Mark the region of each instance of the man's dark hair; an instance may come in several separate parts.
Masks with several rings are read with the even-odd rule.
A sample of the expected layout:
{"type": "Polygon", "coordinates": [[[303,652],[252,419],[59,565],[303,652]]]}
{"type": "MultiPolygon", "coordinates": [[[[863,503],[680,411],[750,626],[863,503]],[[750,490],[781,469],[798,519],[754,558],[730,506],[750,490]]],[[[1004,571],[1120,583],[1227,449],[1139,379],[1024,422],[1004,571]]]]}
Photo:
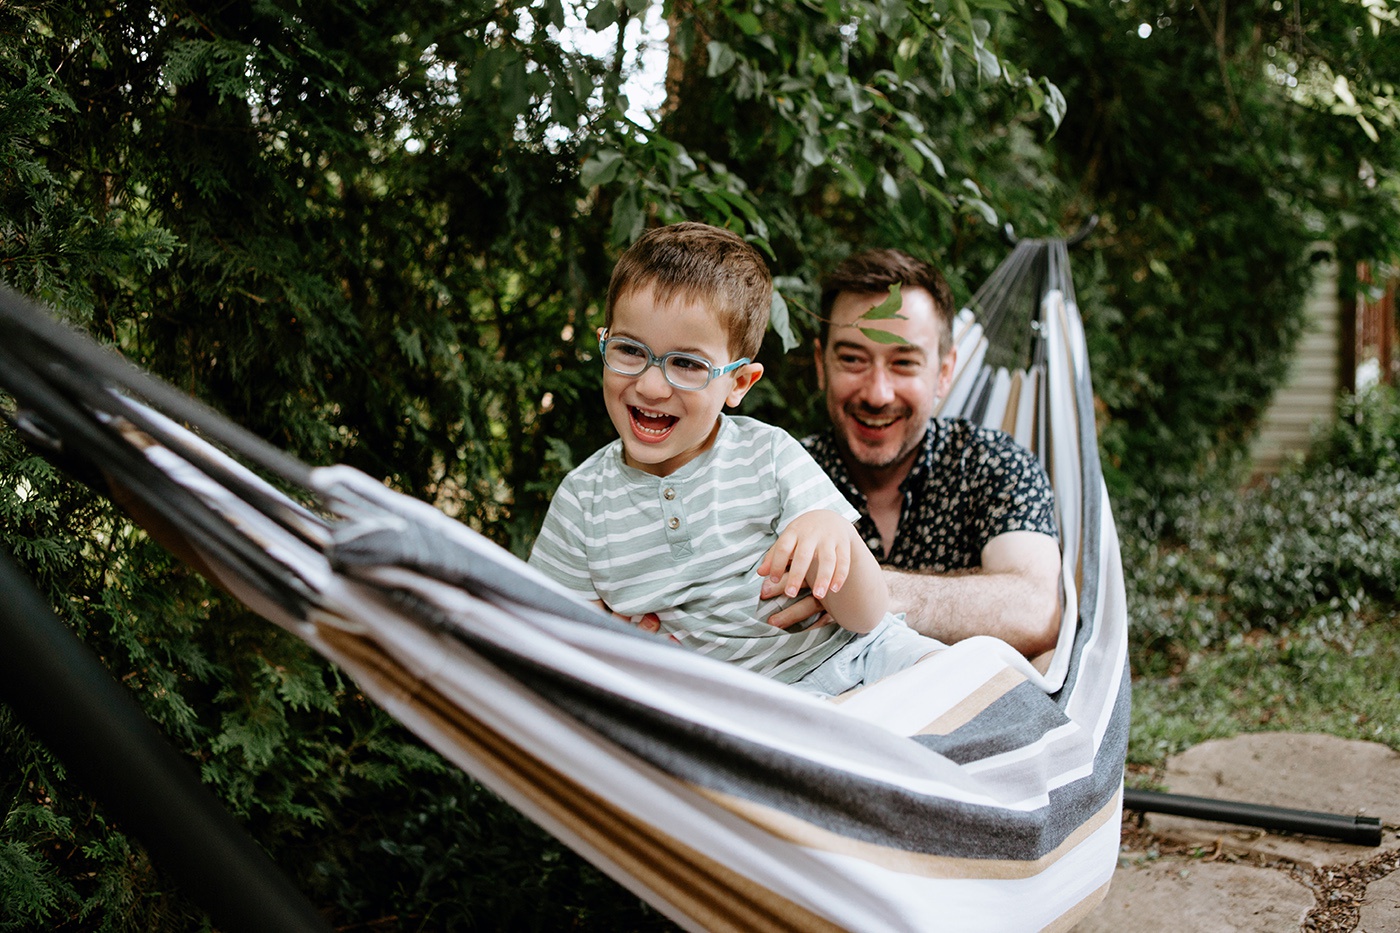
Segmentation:
{"type": "Polygon", "coordinates": [[[905,289],[917,287],[926,290],[933,298],[940,321],[939,341],[940,353],[946,355],[952,348],[952,323],[955,312],[951,290],[943,276],[934,266],[896,249],[875,249],[854,254],[843,261],[823,279],[821,293],[821,314],[820,337],[824,346],[828,341],[832,309],[838,296],[843,293],[870,295],[886,293],[896,284],[905,289]]]}

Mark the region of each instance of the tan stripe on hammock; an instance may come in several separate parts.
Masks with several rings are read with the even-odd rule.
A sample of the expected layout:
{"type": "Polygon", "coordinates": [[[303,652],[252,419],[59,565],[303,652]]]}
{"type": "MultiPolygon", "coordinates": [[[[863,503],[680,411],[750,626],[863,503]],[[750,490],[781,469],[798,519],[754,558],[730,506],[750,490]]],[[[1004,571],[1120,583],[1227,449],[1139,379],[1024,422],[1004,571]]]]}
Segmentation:
{"type": "Polygon", "coordinates": [[[894,872],[932,879],[1012,880],[1033,878],[1046,870],[1062,857],[1071,852],[1109,821],[1119,820],[1119,793],[1098,811],[1088,817],[1054,850],[1035,860],[985,859],[918,853],[854,839],[823,829],[784,812],[744,799],[696,786],[696,791],[776,837],[803,846],[860,860],[894,872]]]}
{"type": "Polygon", "coordinates": [[[661,898],[708,931],[798,931],[816,933],[839,933],[840,927],[730,869],[611,804],[446,700],[433,686],[413,676],[366,639],[329,625],[317,625],[317,637],[342,657],[357,680],[368,680],[411,698],[415,708],[436,730],[502,781],[527,794],[531,801],[661,898]]]}

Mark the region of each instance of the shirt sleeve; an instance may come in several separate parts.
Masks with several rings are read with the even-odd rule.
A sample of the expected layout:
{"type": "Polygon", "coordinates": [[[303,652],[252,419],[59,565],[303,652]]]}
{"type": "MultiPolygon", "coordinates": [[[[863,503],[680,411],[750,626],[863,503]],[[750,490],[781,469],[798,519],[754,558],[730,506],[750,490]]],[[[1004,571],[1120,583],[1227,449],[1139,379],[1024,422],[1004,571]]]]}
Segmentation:
{"type": "Polygon", "coordinates": [[[570,590],[589,600],[600,599],[593,585],[587,558],[586,518],[572,474],[567,476],[554,495],[539,534],[532,548],[528,563],[570,590]]]}
{"type": "Polygon", "coordinates": [[[800,443],[780,429],[774,429],[773,441],[774,468],[778,483],[780,500],[780,511],[776,532],[781,533],[791,521],[804,513],[821,509],[830,509],[853,523],[860,518],[859,513],[838,490],[829,477],[800,443]]]}
{"type": "Polygon", "coordinates": [[[1031,452],[1007,437],[999,436],[983,452],[972,487],[983,491],[983,500],[979,509],[983,543],[1011,531],[1036,531],[1058,539],[1058,527],[1055,515],[1053,492],[1043,467],[1031,452]]]}

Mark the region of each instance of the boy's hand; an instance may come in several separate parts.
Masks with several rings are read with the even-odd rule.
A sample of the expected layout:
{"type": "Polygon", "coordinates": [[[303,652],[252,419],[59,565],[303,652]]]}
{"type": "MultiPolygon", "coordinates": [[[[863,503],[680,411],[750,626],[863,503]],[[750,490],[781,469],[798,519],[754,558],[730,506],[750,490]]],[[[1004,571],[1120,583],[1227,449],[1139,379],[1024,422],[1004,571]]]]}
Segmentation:
{"type": "Polygon", "coordinates": [[[789,597],[796,597],[803,588],[810,587],[813,596],[820,600],[830,592],[838,592],[844,584],[850,569],[852,536],[850,523],[836,513],[828,510],[816,510],[802,515],[792,521],[766,553],[756,569],[757,573],[766,577],[789,597]]]}
{"type": "Polygon", "coordinates": [[[651,612],[641,615],[627,616],[614,611],[602,601],[595,599],[594,604],[618,620],[635,626],[644,632],[657,633],[660,629],[660,624],[658,614],[651,612]]]}

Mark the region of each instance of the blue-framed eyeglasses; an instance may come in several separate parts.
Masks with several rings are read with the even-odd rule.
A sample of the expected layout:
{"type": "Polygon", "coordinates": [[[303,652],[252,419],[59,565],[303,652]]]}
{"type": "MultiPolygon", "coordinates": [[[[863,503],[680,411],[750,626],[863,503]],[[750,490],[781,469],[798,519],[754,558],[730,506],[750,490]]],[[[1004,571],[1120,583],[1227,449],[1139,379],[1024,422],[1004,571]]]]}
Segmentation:
{"type": "Polygon", "coordinates": [[[752,361],[748,357],[717,367],[704,357],[678,351],[669,352],[658,357],[648,346],[636,340],[621,336],[608,336],[601,339],[599,344],[605,366],[610,370],[623,376],[640,377],[651,365],[659,366],[666,381],[677,389],[692,391],[704,389],[713,378],[725,375],[752,361]]]}

